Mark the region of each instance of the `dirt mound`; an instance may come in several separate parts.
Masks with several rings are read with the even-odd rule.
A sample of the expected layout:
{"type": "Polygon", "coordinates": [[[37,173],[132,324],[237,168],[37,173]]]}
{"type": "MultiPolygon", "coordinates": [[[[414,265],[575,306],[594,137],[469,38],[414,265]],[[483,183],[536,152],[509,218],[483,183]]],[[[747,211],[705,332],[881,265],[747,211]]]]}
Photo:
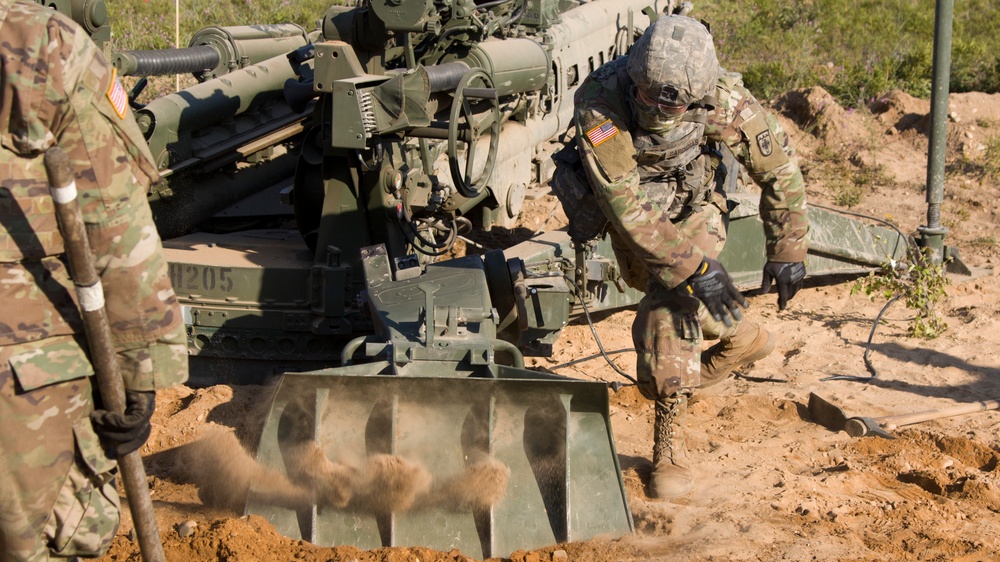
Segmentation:
{"type": "Polygon", "coordinates": [[[866,132],[857,121],[850,118],[851,112],[842,108],[828,92],[820,87],[789,91],[777,99],[774,104],[775,109],[794,121],[798,128],[816,137],[829,146],[839,147],[855,143],[864,138],[866,132]]]}

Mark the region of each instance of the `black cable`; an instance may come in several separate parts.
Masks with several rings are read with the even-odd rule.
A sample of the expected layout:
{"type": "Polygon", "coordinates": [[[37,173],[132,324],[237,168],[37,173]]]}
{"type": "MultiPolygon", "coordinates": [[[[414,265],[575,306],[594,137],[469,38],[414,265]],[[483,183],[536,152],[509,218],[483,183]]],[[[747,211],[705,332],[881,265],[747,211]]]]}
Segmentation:
{"type": "Polygon", "coordinates": [[[505,4],[513,2],[515,0],[495,0],[481,4],[478,4],[475,6],[477,10],[485,10],[496,6],[505,4]]]}
{"type": "MultiPolygon", "coordinates": [[[[866,344],[863,359],[867,371],[871,373],[871,377],[864,377],[848,375],[834,375],[820,379],[821,381],[838,380],[844,380],[862,382],[870,382],[878,377],[878,372],[870,360],[871,346],[877,328],[880,324],[882,318],[892,304],[904,295],[896,295],[889,300],[881,310],[875,319],[866,344]]],[[[907,241],[907,252],[911,255],[916,248],[910,237],[906,235],[893,223],[871,216],[816,204],[810,204],[815,207],[844,215],[857,217],[880,223],[891,228],[897,232],[899,237],[907,241]]]]}
{"type": "MultiPolygon", "coordinates": [[[[439,257],[448,253],[453,246],[458,236],[458,228],[453,221],[448,231],[448,239],[440,243],[429,241],[420,234],[418,228],[410,221],[402,221],[401,225],[407,227],[402,230],[409,244],[417,251],[430,257],[439,257]],[[430,251],[423,248],[421,244],[427,247],[437,251],[430,251]]],[[[428,228],[434,228],[431,224],[428,228]]]]}
{"type": "Polygon", "coordinates": [[[891,305],[904,295],[896,295],[886,303],[877,316],[871,330],[867,341],[863,358],[866,368],[871,373],[871,377],[863,377],[848,375],[834,375],[820,379],[821,381],[836,380],[846,380],[862,382],[872,382],[879,374],[871,362],[869,357],[873,338],[883,316],[891,305]]]}
{"type": "MultiPolygon", "coordinates": [[[[583,309],[586,320],[602,356],[611,367],[621,376],[630,381],[630,384],[624,385],[618,382],[604,381],[616,392],[621,388],[625,386],[632,386],[638,384],[637,380],[625,372],[613,362],[604,347],[597,332],[584,298],[579,295],[574,280],[567,275],[563,274],[564,281],[566,280],[573,293],[579,301],[583,309]]],[[[628,351],[635,351],[633,348],[628,351]]]]}

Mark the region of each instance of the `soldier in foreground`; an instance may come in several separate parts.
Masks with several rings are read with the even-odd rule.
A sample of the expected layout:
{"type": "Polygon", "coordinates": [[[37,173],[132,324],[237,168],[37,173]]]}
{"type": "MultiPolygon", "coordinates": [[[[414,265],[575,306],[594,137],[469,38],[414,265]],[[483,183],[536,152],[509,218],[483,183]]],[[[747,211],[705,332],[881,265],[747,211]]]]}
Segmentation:
{"type": "Polygon", "coordinates": [[[688,399],[695,390],[722,381],[737,368],[767,356],[774,348],[774,338],[761,326],[743,317],[740,308],[747,304],[717,259],[726,239],[727,200],[721,188],[725,172],[721,166],[723,150],[731,150],[763,190],[759,207],[767,239],[763,291],[777,283],[779,310],[798,292],[804,277],[808,227],[803,179],[785,132],[743,85],[740,75],[720,69],[711,34],[702,23],[682,15],[663,15],[653,23],[627,54],[593,71],[575,96],[576,138],[584,170],[602,211],[610,223],[615,250],[629,285],[645,292],[632,327],[640,391],[655,404],[653,467],[649,489],[655,498],[682,496],[694,487],[694,475],[686,454],[683,432],[688,399]],[[702,352],[703,339],[720,341],[702,352]]]}
{"type": "Polygon", "coordinates": [[[186,381],[187,363],[184,326],[146,198],[147,189],[159,176],[127,105],[127,96],[112,69],[83,29],[62,15],[31,2],[0,0],[0,257],[0,419],[4,420],[0,447],[0,550],[4,560],[30,561],[100,556],[107,550],[119,525],[119,499],[115,488],[116,456],[137,450],[149,437],[156,390],[186,381]],[[93,368],[87,354],[81,318],[66,264],[42,158],[53,145],[65,149],[76,172],[76,188],[101,284],[126,393],[125,415],[104,411],[92,385],[93,368]]]}

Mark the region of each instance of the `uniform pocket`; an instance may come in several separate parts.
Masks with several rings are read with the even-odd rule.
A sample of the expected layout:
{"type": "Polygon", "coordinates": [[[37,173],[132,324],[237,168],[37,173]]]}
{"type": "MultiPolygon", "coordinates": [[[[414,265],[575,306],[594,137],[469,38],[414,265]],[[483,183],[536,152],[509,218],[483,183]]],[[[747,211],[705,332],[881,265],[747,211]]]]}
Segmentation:
{"type": "Polygon", "coordinates": [[[53,553],[62,556],[100,557],[105,553],[117,532],[120,521],[120,502],[115,486],[116,462],[106,456],[88,418],[77,420],[73,427],[76,444],[76,457],[53,507],[52,513],[44,528],[44,534],[53,553]]]}
{"type": "Polygon", "coordinates": [[[9,363],[22,390],[28,392],[49,385],[91,376],[95,373],[85,351],[73,337],[50,338],[29,343],[19,344],[19,348],[25,350],[10,358],[9,363]]]}

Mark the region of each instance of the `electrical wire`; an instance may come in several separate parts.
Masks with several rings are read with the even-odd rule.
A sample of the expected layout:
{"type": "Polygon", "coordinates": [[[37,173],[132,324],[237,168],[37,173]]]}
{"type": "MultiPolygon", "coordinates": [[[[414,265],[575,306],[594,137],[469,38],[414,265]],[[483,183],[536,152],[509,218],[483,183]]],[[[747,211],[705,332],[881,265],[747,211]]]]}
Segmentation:
{"type": "MultiPolygon", "coordinates": [[[[585,299],[579,294],[574,280],[567,275],[563,274],[563,277],[582,306],[586,320],[596,343],[602,356],[610,367],[621,376],[631,383],[626,385],[616,381],[604,381],[616,392],[621,388],[625,386],[633,386],[638,384],[636,379],[622,370],[618,365],[613,362],[604,347],[589,312],[585,299]]],[[[635,348],[622,351],[636,351],[635,348]]]]}
{"type": "Polygon", "coordinates": [[[533,232],[532,237],[539,235],[543,230],[547,222],[551,219],[561,206],[561,203],[557,201],[544,220],[540,224],[538,228],[533,232]]]}
{"type": "MultiPolygon", "coordinates": [[[[448,253],[453,246],[458,236],[458,227],[454,219],[447,230],[448,236],[446,240],[440,243],[427,240],[419,231],[418,227],[414,225],[414,221],[405,221],[401,222],[404,234],[407,238],[408,243],[417,251],[430,257],[439,257],[448,253]],[[433,251],[424,248],[431,248],[433,251]]],[[[432,224],[426,224],[429,229],[445,230],[432,224]]]]}
{"type": "MultiPolygon", "coordinates": [[[[875,319],[867,341],[863,355],[863,361],[867,370],[872,376],[866,377],[847,375],[834,375],[820,379],[822,381],[843,380],[868,383],[873,381],[878,377],[879,373],[870,359],[871,347],[874,336],[883,316],[888,310],[902,295],[896,295],[885,304],[875,319]]],[[[849,216],[861,218],[879,223],[891,228],[897,232],[900,238],[907,241],[907,253],[912,254],[917,248],[913,240],[902,232],[895,224],[872,216],[816,204],[810,204],[814,207],[849,216]]]]}
{"type": "Polygon", "coordinates": [[[870,382],[878,377],[878,372],[870,360],[871,345],[877,328],[880,324],[881,319],[891,305],[904,295],[896,295],[886,303],[877,316],[874,322],[868,338],[863,356],[863,360],[867,370],[871,373],[871,377],[863,377],[848,375],[834,375],[820,379],[821,381],[838,380],[845,380],[861,382],[870,382]]]}

